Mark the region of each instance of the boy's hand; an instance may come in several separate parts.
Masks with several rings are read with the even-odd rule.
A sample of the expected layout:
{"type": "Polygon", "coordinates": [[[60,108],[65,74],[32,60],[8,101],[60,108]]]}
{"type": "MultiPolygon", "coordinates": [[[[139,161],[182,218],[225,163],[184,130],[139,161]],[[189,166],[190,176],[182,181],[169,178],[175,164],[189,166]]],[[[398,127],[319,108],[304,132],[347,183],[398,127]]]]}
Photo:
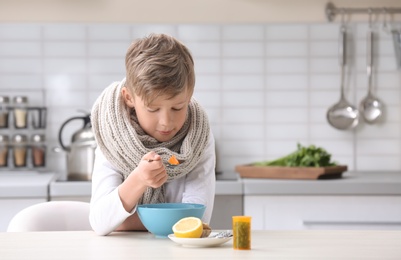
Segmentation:
{"type": "Polygon", "coordinates": [[[154,188],[158,188],[164,184],[167,180],[168,176],[160,156],[154,152],[150,152],[144,155],[138,165],[122,184],[119,187],[119,195],[124,208],[127,212],[131,212],[141,197],[148,187],[154,188]]]}
{"type": "Polygon", "coordinates": [[[151,151],[143,156],[138,166],[134,171],[138,176],[143,185],[148,187],[157,188],[163,185],[167,180],[167,174],[165,168],[161,159],[160,155],[156,154],[155,152],[151,151]]]}

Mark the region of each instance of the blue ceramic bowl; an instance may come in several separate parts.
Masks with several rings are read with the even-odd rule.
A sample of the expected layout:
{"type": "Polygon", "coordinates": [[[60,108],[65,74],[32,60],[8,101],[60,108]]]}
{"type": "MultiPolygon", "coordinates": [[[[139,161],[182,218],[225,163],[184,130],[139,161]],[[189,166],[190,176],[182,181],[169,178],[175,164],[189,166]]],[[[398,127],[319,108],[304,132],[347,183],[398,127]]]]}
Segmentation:
{"type": "Polygon", "coordinates": [[[139,217],[143,224],[147,229],[151,233],[158,237],[165,237],[173,233],[172,229],[173,225],[181,219],[187,217],[193,217],[202,218],[206,208],[203,204],[183,203],[159,203],[157,204],[148,204],[138,205],[137,210],[139,217]]]}

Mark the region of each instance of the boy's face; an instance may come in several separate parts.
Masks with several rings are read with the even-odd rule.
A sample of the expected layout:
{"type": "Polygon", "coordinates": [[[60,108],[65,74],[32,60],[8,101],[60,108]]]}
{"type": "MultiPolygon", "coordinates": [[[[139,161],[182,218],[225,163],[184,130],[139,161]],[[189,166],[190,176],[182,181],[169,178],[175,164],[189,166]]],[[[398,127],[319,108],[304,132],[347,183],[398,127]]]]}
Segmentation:
{"type": "Polygon", "coordinates": [[[188,109],[188,105],[190,101],[190,95],[185,91],[174,97],[169,99],[167,96],[159,96],[153,100],[150,104],[146,105],[141,97],[135,95],[131,95],[127,89],[123,88],[123,95],[128,106],[135,109],[138,120],[140,125],[145,132],[160,142],[168,141],[175,136],[177,132],[181,129],[186,119],[188,109]]]}

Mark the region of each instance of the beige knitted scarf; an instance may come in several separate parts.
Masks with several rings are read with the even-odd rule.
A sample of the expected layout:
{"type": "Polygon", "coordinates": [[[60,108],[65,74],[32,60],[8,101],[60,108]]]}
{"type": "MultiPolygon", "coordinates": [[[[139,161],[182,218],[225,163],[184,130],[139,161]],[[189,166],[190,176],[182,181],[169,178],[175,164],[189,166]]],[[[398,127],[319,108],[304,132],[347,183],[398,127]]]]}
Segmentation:
{"type": "MultiPolygon", "coordinates": [[[[182,177],[191,171],[197,164],[200,160],[209,138],[209,132],[210,130],[207,115],[193,97],[189,104],[187,118],[182,128],[172,139],[166,142],[160,142],[145,133],[139,124],[136,115],[135,110],[128,107],[121,96],[121,90],[124,85],[125,79],[121,82],[115,82],[105,89],[96,101],[92,109],[91,116],[92,129],[93,129],[98,146],[108,161],[122,173],[125,179],[138,165],[142,157],[148,152],[153,151],[160,155],[165,163],[173,153],[181,163],[174,168],[166,167],[168,177],[168,181],[182,177]]],[[[158,189],[148,188],[143,195],[138,204],[159,203],[165,202],[164,185],[158,189]]]]}

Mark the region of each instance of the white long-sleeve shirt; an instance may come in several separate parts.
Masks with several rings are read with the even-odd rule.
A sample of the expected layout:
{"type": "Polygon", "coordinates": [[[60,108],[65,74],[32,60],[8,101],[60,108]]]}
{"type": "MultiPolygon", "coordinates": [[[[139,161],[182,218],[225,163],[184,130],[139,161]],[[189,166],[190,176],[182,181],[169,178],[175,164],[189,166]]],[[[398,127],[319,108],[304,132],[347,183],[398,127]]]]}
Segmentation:
{"type": "MultiPolygon", "coordinates": [[[[112,232],[130,216],[136,212],[136,206],[131,212],[127,212],[124,208],[118,193],[118,187],[123,181],[123,176],[104,156],[100,149],[96,149],[94,168],[92,178],[92,193],[90,211],[90,223],[94,231],[100,235],[106,235],[112,232]]],[[[192,171],[179,179],[175,179],[165,184],[165,193],[166,202],[173,203],[197,203],[205,205],[206,209],[202,221],[206,223],[210,223],[214,203],[215,189],[215,142],[212,133],[210,133],[210,138],[200,161],[192,171]]]]}

